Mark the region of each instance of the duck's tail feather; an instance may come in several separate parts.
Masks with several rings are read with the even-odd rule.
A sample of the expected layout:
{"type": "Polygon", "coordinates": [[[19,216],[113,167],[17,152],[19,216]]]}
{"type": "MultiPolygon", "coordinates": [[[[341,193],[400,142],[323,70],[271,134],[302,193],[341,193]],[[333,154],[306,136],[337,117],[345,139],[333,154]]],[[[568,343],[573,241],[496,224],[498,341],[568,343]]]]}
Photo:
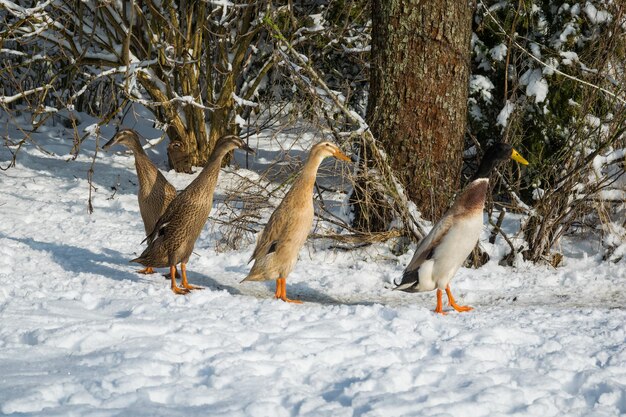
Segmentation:
{"type": "Polygon", "coordinates": [[[262,272],[260,272],[252,270],[240,283],[242,283],[248,281],[263,281],[267,280],[262,272]]]}
{"type": "MultiPolygon", "coordinates": [[[[146,248],[138,257],[131,260],[128,262],[133,262],[143,264],[143,265],[148,266],[149,261],[148,260],[148,249],[150,248],[146,248]]],[[[150,265],[153,266],[155,265],[150,265]]]]}
{"type": "Polygon", "coordinates": [[[408,292],[418,292],[419,278],[419,268],[412,270],[405,270],[402,277],[401,281],[399,283],[395,281],[394,282],[395,287],[394,290],[398,290],[408,292]]]}

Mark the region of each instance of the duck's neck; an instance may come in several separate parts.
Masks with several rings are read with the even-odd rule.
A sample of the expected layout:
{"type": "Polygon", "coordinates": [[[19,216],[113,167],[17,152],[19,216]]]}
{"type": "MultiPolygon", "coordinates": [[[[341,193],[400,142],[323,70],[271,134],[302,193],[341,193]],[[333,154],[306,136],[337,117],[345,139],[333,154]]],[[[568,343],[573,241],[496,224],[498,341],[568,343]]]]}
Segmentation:
{"type": "Polygon", "coordinates": [[[132,151],[134,156],[136,165],[138,165],[147,162],[151,164],[151,162],[149,158],[144,150],[141,146],[137,146],[139,147],[134,148],[136,147],[131,148],[132,151]]]}
{"type": "Polygon", "coordinates": [[[457,199],[455,202],[456,211],[461,210],[462,213],[477,210],[483,212],[486,197],[489,187],[489,178],[479,178],[473,180],[465,189],[457,199]]]}
{"type": "Polygon", "coordinates": [[[140,155],[146,155],[145,151],[141,145],[141,144],[137,138],[133,139],[135,140],[126,140],[124,144],[132,151],[135,156],[140,155]]]}
{"type": "Polygon", "coordinates": [[[151,183],[152,185],[156,179],[158,171],[141,146],[139,145],[130,149],[133,151],[135,161],[135,165],[138,179],[141,190],[146,190],[146,187],[150,187],[151,183]]]}
{"type": "Polygon", "coordinates": [[[211,155],[200,173],[188,188],[199,187],[204,187],[208,184],[216,184],[217,180],[220,170],[223,159],[228,152],[228,149],[222,148],[216,148],[211,155]]]}
{"type": "Polygon", "coordinates": [[[316,180],[316,176],[320,165],[323,159],[323,157],[317,154],[311,154],[305,163],[303,167],[302,171],[300,175],[296,181],[300,183],[300,189],[306,190],[312,193],[314,185],[316,180]]]}
{"type": "Polygon", "coordinates": [[[477,171],[472,179],[472,181],[479,179],[489,179],[492,172],[498,161],[491,158],[483,158],[479,167],[477,171]]]}

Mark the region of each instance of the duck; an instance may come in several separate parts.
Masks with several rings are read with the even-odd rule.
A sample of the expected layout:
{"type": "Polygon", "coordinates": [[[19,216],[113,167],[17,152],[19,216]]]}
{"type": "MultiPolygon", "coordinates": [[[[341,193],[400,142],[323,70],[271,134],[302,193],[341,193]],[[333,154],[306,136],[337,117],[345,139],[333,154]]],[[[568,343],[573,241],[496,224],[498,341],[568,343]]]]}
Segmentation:
{"type": "Polygon", "coordinates": [[[158,220],[153,230],[147,235],[146,239],[148,246],[141,255],[130,261],[155,267],[170,267],[171,289],[175,294],[186,294],[193,290],[198,290],[203,288],[189,284],[186,272],[186,267],[196,241],[200,234],[207,220],[212,208],[213,196],[221,166],[224,157],[231,151],[238,148],[250,153],[255,153],[240,137],[233,135],[223,136],[218,140],[211,155],[203,168],[196,178],[182,191],[174,198],[164,213],[158,220]],[[176,279],[177,270],[176,266],[181,263],[181,287],[177,286],[176,279]]]}
{"type": "Polygon", "coordinates": [[[342,161],[352,160],[342,152],[337,145],[327,141],[322,141],[311,148],[307,159],[291,187],[281,202],[272,214],[258,240],[255,248],[248,262],[255,261],[249,273],[241,282],[250,281],[261,281],[276,280],[275,298],[290,303],[301,303],[301,301],[288,299],[286,289],[286,279],[296,264],[299,251],[307,239],[314,217],[313,192],[318,168],[324,159],[331,156],[342,161]]]}
{"type": "MultiPolygon", "coordinates": [[[[104,151],[115,145],[121,145],[132,151],[135,159],[135,166],[139,184],[137,196],[140,213],[142,218],[146,235],[150,234],[157,222],[176,195],[176,190],[174,186],[170,184],[149,158],[141,145],[138,133],[132,129],[122,129],[115,134],[103,147],[104,151]]],[[[136,272],[144,274],[151,274],[155,272],[152,265],[136,272]]]]}
{"type": "Polygon", "coordinates": [[[511,159],[523,165],[529,164],[510,144],[498,142],[487,149],[476,173],[471,181],[455,200],[453,204],[418,245],[410,262],[405,269],[401,279],[394,289],[406,292],[422,292],[436,290],[437,302],[434,313],[444,314],[442,303],[442,290],[445,290],[450,306],[458,312],[472,311],[472,307],[458,305],[452,294],[449,283],[477,244],[483,225],[483,212],[491,173],[495,167],[504,161],[511,159]]]}

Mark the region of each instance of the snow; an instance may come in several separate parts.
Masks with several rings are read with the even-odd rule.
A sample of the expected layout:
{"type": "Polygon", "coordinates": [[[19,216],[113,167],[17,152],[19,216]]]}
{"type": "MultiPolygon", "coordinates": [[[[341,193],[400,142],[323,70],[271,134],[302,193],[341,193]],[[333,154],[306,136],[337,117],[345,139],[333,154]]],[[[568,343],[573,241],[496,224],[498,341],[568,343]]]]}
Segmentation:
{"type": "Polygon", "coordinates": [[[500,112],[497,117],[497,125],[499,125],[503,127],[503,128],[507,126],[508,120],[508,119],[515,108],[515,104],[509,100],[508,99],[505,105],[500,112]]]}
{"type": "Polygon", "coordinates": [[[482,112],[482,110],[480,107],[477,103],[476,99],[472,98],[468,98],[468,113],[471,119],[475,121],[485,122],[485,117],[482,112]]]}
{"type": "Polygon", "coordinates": [[[558,41],[554,41],[557,48],[561,46],[563,43],[567,43],[570,36],[574,37],[574,41],[576,40],[577,26],[576,28],[575,24],[570,22],[565,27],[559,36],[558,41]]]}
{"type": "MultiPolygon", "coordinates": [[[[125,152],[99,153],[95,159],[93,214],[87,214],[86,199],[89,187],[85,178],[93,157],[93,138],[87,140],[75,161],[67,161],[73,134],[56,123],[30,133],[34,141],[54,154],[43,153],[29,141],[20,149],[16,166],[0,174],[0,278],[4,284],[0,289],[0,413],[7,415],[84,416],[510,416],[614,416],[626,413],[626,363],[625,262],[602,262],[598,244],[589,239],[565,241],[560,251],[565,255],[563,266],[557,269],[522,262],[517,269],[500,266],[496,255],[507,245],[499,239],[491,246],[486,229],[481,240],[494,259],[480,270],[461,268],[451,285],[458,302],[474,306],[472,313],[434,315],[435,294],[408,294],[390,291],[391,281],[400,276],[413,251],[395,257],[385,244],[349,252],[330,249],[327,242],[316,240],[307,243],[287,284],[289,296],[306,302],[298,306],[273,300],[273,283],[239,284],[246,274],[253,242],[243,243],[241,250],[215,250],[221,233],[213,218],[222,218],[226,191],[236,189],[240,176],[256,178],[254,173],[234,167],[222,171],[212,216],[196,244],[189,266],[190,281],[207,289],[176,297],[162,275],[137,275],[138,266],[127,262],[142,250],[143,228],[136,201],[136,178],[132,157],[125,152]]],[[[16,119],[0,124],[3,136],[18,140],[27,120],[16,119]]],[[[285,154],[262,133],[258,138],[260,158],[285,154]]],[[[160,168],[165,168],[164,142],[147,152],[160,168]]],[[[163,172],[178,189],[182,189],[194,176],[163,172]]],[[[10,160],[9,148],[1,147],[0,164],[4,169],[10,160]]],[[[513,230],[520,219],[507,215],[504,227],[513,230]]],[[[136,126],[146,138],[160,135],[140,124],[136,126]]],[[[96,122],[81,114],[80,130],[96,122]]],[[[107,140],[115,129],[103,125],[99,131],[107,140]]],[[[287,142],[293,140],[286,131],[277,136],[287,142]]],[[[234,161],[241,164],[244,155],[237,152],[234,161]]],[[[306,146],[315,135],[305,135],[306,146]]],[[[290,152],[303,155],[295,146],[290,152]]]]}
{"type": "Polygon", "coordinates": [[[502,61],[506,58],[507,54],[507,48],[505,44],[499,44],[490,50],[489,53],[494,60],[497,61],[502,61]]]}
{"type": "Polygon", "coordinates": [[[492,95],[491,91],[495,88],[493,84],[490,79],[482,75],[477,75],[473,74],[470,76],[469,87],[470,94],[474,94],[478,92],[482,98],[486,103],[490,103],[492,99],[492,95]]]}
{"type": "Polygon", "coordinates": [[[537,187],[538,188],[534,188],[532,192],[532,196],[533,200],[539,200],[543,198],[545,194],[545,190],[537,187]]]}
{"type": "Polygon", "coordinates": [[[564,58],[560,61],[565,65],[571,65],[575,62],[579,62],[578,54],[574,52],[570,51],[562,51],[558,53],[564,58]]]}
{"type": "MultiPolygon", "coordinates": [[[[614,162],[622,160],[626,158],[626,149],[619,149],[617,150],[611,150],[607,152],[603,155],[601,154],[595,156],[592,162],[592,165],[596,173],[599,175],[603,167],[614,162]]],[[[590,126],[597,127],[601,126],[601,121],[599,118],[588,115],[585,119],[590,126]]]]}
{"type": "Polygon", "coordinates": [[[371,45],[368,45],[359,47],[349,48],[342,45],[342,48],[344,52],[351,53],[359,53],[370,52],[371,50],[371,45]]]}
{"type": "Polygon", "coordinates": [[[548,91],[548,85],[546,80],[542,76],[542,69],[528,69],[520,78],[520,84],[526,86],[526,96],[535,96],[535,102],[538,103],[545,101],[548,91]]]}
{"type": "Polygon", "coordinates": [[[242,118],[239,114],[236,114],[235,119],[235,124],[241,128],[244,129],[246,128],[247,124],[246,120],[242,118]]]}
{"type": "Polygon", "coordinates": [[[612,16],[608,11],[604,10],[598,10],[591,2],[587,1],[583,9],[583,10],[590,21],[594,24],[600,24],[610,22],[612,18],[612,16]]]}
{"type": "Polygon", "coordinates": [[[324,25],[325,19],[322,13],[318,14],[313,14],[309,15],[309,17],[312,21],[312,25],[306,28],[308,30],[306,31],[314,32],[321,31],[325,29],[324,25]]]}
{"type": "Polygon", "coordinates": [[[549,58],[545,60],[545,64],[542,70],[542,73],[547,76],[553,75],[558,68],[559,64],[559,60],[553,57],[549,57],[549,58]]]}
{"type": "Polygon", "coordinates": [[[238,96],[233,91],[232,96],[233,100],[240,106],[258,107],[258,103],[252,102],[254,101],[247,100],[238,96]]]}
{"type": "Polygon", "coordinates": [[[535,58],[541,59],[542,55],[540,47],[540,45],[534,42],[531,42],[529,46],[530,51],[535,58]]]}
{"type": "Polygon", "coordinates": [[[98,129],[99,129],[99,125],[96,123],[89,125],[84,128],[83,129],[84,132],[89,134],[92,135],[96,134],[98,129]]]}
{"type": "Polygon", "coordinates": [[[571,98],[569,98],[568,101],[568,105],[572,106],[573,107],[580,107],[580,104],[571,98]]]}

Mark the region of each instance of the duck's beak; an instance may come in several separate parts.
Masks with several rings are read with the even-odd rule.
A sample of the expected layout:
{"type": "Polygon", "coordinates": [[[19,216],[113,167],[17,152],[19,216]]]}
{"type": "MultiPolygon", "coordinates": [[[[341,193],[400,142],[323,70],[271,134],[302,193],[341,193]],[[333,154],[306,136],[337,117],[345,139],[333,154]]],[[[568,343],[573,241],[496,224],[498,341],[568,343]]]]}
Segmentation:
{"type": "Polygon", "coordinates": [[[246,144],[245,144],[240,148],[243,150],[248,153],[255,154],[255,150],[250,147],[246,144]]]}
{"type": "Polygon", "coordinates": [[[519,163],[524,165],[528,165],[529,163],[526,159],[521,156],[515,149],[512,150],[511,159],[512,159],[519,163]]]}
{"type": "Polygon", "coordinates": [[[343,153],[338,149],[333,153],[333,155],[334,157],[341,160],[346,161],[351,161],[351,160],[348,156],[343,153]]]}
{"type": "Polygon", "coordinates": [[[102,147],[102,149],[106,151],[109,148],[113,145],[116,144],[118,137],[117,139],[117,135],[116,135],[105,144],[102,147]]]}

